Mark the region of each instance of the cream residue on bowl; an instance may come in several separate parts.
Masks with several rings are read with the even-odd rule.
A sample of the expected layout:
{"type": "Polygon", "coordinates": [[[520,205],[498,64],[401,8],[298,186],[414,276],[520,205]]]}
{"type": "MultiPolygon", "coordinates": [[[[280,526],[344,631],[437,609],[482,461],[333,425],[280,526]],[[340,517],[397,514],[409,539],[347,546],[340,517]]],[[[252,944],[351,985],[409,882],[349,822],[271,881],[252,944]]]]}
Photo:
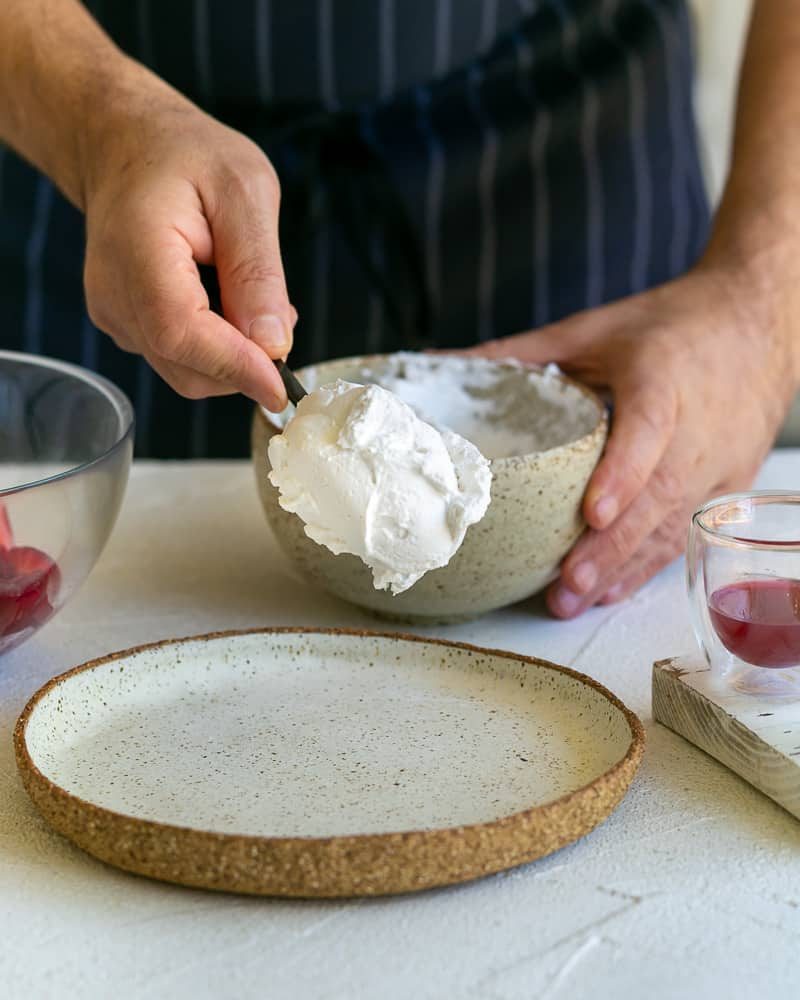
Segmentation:
{"type": "MultiPolygon", "coordinates": [[[[345,377],[359,383],[375,383],[393,392],[414,409],[419,417],[439,429],[451,430],[470,441],[490,460],[541,452],[567,444],[589,434],[598,423],[597,406],[591,398],[561,378],[558,367],[550,364],[542,371],[525,367],[512,359],[499,362],[470,356],[401,352],[372,360],[369,366],[355,366],[345,377]]],[[[329,380],[324,364],[303,375],[307,389],[329,380]]]]}

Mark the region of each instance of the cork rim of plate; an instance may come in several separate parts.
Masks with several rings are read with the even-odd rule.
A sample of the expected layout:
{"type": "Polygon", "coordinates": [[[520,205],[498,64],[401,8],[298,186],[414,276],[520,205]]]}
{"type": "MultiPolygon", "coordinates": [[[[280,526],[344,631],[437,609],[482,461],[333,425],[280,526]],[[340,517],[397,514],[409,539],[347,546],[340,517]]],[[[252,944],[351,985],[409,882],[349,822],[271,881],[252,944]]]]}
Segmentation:
{"type": "Polygon", "coordinates": [[[126,871],[185,886],[254,895],[319,898],[395,895],[469,881],[536,860],[583,837],[609,816],[625,795],[641,763],[647,738],[639,717],[599,681],[576,670],[534,656],[452,640],[400,632],[332,627],[276,626],[210,632],[141,644],[92,659],[51,678],[31,696],[16,722],[13,737],[17,766],[27,793],[48,824],[94,857],[126,871]],[[36,764],[26,742],[27,725],[40,702],[55,689],[72,678],[142,652],[190,643],[257,635],[338,636],[419,643],[504,659],[560,673],[594,690],[622,715],[631,733],[625,755],[591,781],[550,801],[485,822],[428,829],[315,837],[255,835],[209,831],[131,816],[76,796],[47,777],[36,764]]]}

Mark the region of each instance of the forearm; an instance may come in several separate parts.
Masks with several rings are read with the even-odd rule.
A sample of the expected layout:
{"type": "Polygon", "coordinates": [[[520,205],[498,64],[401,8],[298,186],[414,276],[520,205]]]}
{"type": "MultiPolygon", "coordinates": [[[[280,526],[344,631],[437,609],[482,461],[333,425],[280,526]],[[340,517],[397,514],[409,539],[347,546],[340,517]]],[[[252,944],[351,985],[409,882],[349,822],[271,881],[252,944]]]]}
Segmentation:
{"type": "Polygon", "coordinates": [[[86,188],[97,160],[98,146],[123,118],[160,102],[165,106],[189,103],[154,75],[120,51],[77,0],[1,0],[0,13],[0,138],[50,177],[73,204],[84,210],[86,203],[86,188]]]}
{"type": "Polygon", "coordinates": [[[796,381],[800,383],[800,276],[800,28],[796,0],[756,0],[742,67],[731,168],[706,257],[745,271],[754,280],[759,300],[771,305],[783,317],[776,326],[796,381]]]}

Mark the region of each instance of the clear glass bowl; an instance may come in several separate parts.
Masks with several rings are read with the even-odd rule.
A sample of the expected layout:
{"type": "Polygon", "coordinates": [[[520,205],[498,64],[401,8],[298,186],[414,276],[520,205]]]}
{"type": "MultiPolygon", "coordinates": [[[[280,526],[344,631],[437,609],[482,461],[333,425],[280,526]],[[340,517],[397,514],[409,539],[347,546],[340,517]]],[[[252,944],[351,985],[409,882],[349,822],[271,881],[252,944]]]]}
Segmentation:
{"type": "Polygon", "coordinates": [[[102,550],[115,523],[127,482],[133,447],[134,410],[126,396],[108,381],[79,367],[48,358],[0,351],[0,654],[23,642],[64,606],[86,578],[102,550]]]}

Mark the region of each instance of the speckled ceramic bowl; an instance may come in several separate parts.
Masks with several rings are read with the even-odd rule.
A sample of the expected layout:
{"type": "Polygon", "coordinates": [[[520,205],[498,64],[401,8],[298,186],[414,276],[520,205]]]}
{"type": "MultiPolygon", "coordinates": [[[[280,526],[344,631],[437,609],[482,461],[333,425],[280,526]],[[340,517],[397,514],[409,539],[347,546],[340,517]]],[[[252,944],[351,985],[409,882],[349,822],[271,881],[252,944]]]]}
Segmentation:
{"type": "MultiPolygon", "coordinates": [[[[461,433],[478,426],[465,410],[464,400],[473,397],[490,445],[503,457],[493,457],[480,441],[492,463],[492,500],[484,518],[469,529],[461,547],[448,565],[428,573],[408,590],[396,596],[373,588],[371,571],[354,555],[335,555],[306,536],[301,518],[280,508],[277,489],[269,482],[268,440],[291,418],[291,410],[277,416],[258,409],[253,421],[252,452],[259,493],[271,528],[294,565],[311,581],[334,594],[387,618],[421,624],[445,623],[472,618],[537,593],[553,578],[560,562],[584,528],[580,510],[584,490],[602,452],[607,434],[607,416],[602,402],[588,390],[558,373],[531,371],[513,363],[449,358],[443,355],[414,356],[415,376],[404,391],[405,354],[335,360],[304,369],[297,374],[309,388],[341,378],[353,381],[386,383],[411,403],[419,402],[419,364],[434,379],[449,365],[458,367],[458,378],[467,391],[452,403],[452,429],[461,433]],[[480,383],[489,369],[497,378],[496,390],[488,395],[480,383]],[[507,431],[518,443],[521,454],[508,454],[507,431]]],[[[426,392],[444,406],[442,392],[431,393],[428,385],[426,392]]]]}

